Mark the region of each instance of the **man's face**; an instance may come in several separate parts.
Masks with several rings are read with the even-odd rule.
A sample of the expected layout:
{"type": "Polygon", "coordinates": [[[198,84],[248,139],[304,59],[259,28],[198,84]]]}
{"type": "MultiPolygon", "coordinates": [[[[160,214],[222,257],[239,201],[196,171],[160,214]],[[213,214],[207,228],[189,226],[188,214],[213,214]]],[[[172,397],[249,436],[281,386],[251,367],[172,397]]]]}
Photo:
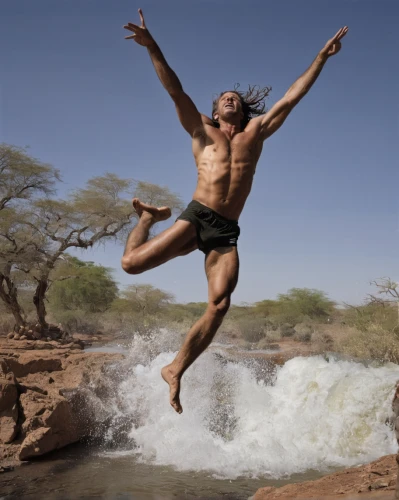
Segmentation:
{"type": "Polygon", "coordinates": [[[235,92],[225,92],[219,99],[216,112],[214,116],[215,120],[224,119],[230,119],[237,116],[241,119],[245,116],[244,115],[240,98],[235,92]]]}

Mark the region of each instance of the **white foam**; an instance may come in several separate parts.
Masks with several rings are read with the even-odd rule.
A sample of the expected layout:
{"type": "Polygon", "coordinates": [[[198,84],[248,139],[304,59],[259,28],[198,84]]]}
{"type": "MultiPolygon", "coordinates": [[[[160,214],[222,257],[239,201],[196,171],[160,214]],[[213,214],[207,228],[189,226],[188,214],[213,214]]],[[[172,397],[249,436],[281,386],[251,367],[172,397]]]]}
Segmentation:
{"type": "Polygon", "coordinates": [[[399,365],[390,364],[380,367],[366,367],[360,363],[334,360],[326,361],[323,357],[297,358],[291,360],[277,371],[273,386],[259,379],[253,368],[243,363],[224,362],[209,351],[204,353],[185,374],[182,381],[181,399],[184,411],[180,416],[169,406],[167,384],[160,378],[160,369],[174,358],[175,353],[146,350],[145,343],[132,346],[130,359],[131,370],[118,389],[118,415],[131,416],[132,422],[129,434],[134,441],[139,459],[149,463],[172,466],[180,470],[208,471],[223,478],[270,476],[276,478],[311,469],[326,469],[330,467],[349,466],[370,461],[384,455],[397,452],[394,435],[386,420],[391,414],[390,407],[395,384],[399,377],[399,365]]]}

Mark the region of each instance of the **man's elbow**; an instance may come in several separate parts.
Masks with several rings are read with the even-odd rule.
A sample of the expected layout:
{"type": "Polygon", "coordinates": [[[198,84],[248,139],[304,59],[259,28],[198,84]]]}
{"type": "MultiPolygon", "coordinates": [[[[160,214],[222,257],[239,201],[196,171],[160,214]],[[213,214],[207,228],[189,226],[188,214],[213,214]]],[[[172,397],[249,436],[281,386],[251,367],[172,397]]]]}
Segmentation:
{"type": "Polygon", "coordinates": [[[290,91],[288,91],[284,97],[285,105],[288,109],[292,110],[300,101],[307,93],[309,89],[303,88],[299,89],[297,89],[290,91]]]}
{"type": "Polygon", "coordinates": [[[289,92],[284,96],[283,101],[282,111],[291,111],[294,107],[299,101],[301,97],[297,93],[293,92],[289,92]]]}

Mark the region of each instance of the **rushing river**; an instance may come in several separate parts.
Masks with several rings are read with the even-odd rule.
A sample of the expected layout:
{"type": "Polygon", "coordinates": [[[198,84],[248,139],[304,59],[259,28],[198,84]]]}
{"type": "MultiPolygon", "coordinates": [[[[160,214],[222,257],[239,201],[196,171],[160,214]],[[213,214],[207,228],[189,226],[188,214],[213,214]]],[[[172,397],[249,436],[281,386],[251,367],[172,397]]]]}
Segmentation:
{"type": "MultiPolygon", "coordinates": [[[[161,335],[148,342],[138,338],[126,352],[123,368],[114,367],[119,376],[114,395],[106,401],[109,423],[101,448],[73,448],[59,452],[52,461],[47,459],[3,475],[3,499],[20,498],[56,499],[89,498],[147,499],[204,498],[247,499],[258,487],[316,478],[327,472],[371,461],[381,456],[397,452],[394,435],[388,423],[395,383],[399,378],[399,366],[392,364],[378,367],[324,357],[294,358],[278,369],[261,359],[232,361],[224,357],[223,352],[207,351],[184,375],[181,396],[184,413],[177,415],[168,404],[168,387],[160,377],[160,369],[174,358],[174,348],[161,335]]],[[[106,347],[108,351],[121,349],[106,347]]]]}

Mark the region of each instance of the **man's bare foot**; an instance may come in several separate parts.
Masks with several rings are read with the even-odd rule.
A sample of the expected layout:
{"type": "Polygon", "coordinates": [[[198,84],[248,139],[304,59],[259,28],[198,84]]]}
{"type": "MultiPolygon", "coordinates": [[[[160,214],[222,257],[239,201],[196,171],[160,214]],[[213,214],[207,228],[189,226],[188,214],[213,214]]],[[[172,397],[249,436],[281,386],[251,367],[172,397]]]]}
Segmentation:
{"type": "Polygon", "coordinates": [[[169,207],[160,207],[160,208],[153,206],[147,204],[142,202],[138,198],[134,198],[132,201],[133,206],[140,218],[144,212],[149,214],[153,217],[155,222],[163,221],[168,219],[171,215],[171,211],[169,207]]]}
{"type": "Polygon", "coordinates": [[[161,369],[161,374],[164,380],[169,384],[170,390],[170,403],[177,413],[181,414],[183,410],[180,401],[179,397],[180,389],[180,379],[177,379],[173,374],[170,368],[170,364],[166,366],[161,369]]]}

